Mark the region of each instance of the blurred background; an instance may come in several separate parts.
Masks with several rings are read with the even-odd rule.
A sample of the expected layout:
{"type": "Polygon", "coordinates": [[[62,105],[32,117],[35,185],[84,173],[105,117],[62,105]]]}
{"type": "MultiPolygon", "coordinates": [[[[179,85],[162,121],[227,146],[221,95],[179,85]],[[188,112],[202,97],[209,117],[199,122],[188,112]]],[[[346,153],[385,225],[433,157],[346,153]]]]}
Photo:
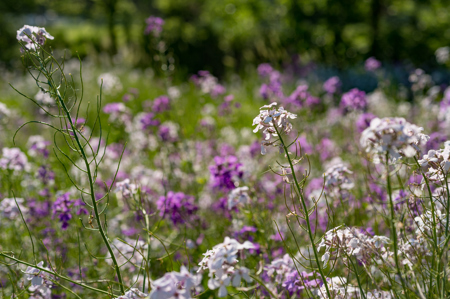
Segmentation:
{"type": "Polygon", "coordinates": [[[312,69],[321,70],[348,71],[362,65],[368,57],[375,57],[382,62],[385,69],[406,74],[411,70],[419,67],[428,72],[441,71],[441,79],[434,79],[438,82],[446,78],[444,66],[438,64],[434,54],[437,49],[450,44],[450,0],[425,1],[421,0],[362,0],[358,1],[336,0],[153,0],[1,0],[0,8],[0,65],[8,70],[17,66],[20,54],[15,36],[17,30],[25,24],[45,27],[55,38],[51,46],[56,49],[68,49],[65,55],[72,56],[75,49],[82,59],[89,59],[98,64],[106,66],[123,65],[132,68],[148,68],[154,66],[159,57],[158,52],[164,52],[168,60],[165,68],[177,69],[176,74],[183,77],[201,70],[208,70],[220,78],[228,74],[244,74],[259,64],[267,62],[275,66],[301,74],[312,69]],[[144,34],[148,16],[159,16],[165,21],[162,33],[158,36],[144,34]]]}

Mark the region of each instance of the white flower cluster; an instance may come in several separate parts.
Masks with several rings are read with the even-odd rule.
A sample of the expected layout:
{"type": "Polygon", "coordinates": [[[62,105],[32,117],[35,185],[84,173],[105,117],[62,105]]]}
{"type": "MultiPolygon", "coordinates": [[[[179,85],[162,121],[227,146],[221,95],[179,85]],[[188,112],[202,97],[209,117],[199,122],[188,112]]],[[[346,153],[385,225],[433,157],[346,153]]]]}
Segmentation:
{"type": "Polygon", "coordinates": [[[0,103],[0,121],[7,118],[11,115],[11,110],[9,110],[5,104],[1,102],[0,103]]]}
{"type": "Polygon", "coordinates": [[[208,287],[213,290],[219,288],[218,297],[224,297],[228,295],[226,287],[231,283],[235,287],[239,287],[242,278],[250,283],[252,280],[249,274],[249,269],[243,267],[235,268],[238,262],[237,257],[239,252],[245,249],[252,249],[256,247],[249,241],[245,241],[242,245],[237,240],[226,237],[223,243],[218,244],[211,249],[204,253],[204,257],[199,264],[200,267],[198,271],[209,270],[209,276],[208,287]]]}
{"type": "Polygon", "coordinates": [[[288,134],[292,129],[292,124],[287,120],[297,118],[297,115],[291,113],[287,111],[282,107],[276,108],[277,102],[270,103],[272,104],[262,106],[260,109],[260,114],[254,118],[253,123],[257,127],[252,131],[256,133],[261,129],[264,136],[264,140],[261,145],[261,152],[263,155],[267,152],[265,147],[273,144],[270,140],[271,136],[277,136],[277,129],[280,134],[288,134]]]}
{"type": "Polygon", "coordinates": [[[97,78],[97,82],[99,86],[101,86],[103,91],[110,94],[114,94],[118,92],[122,91],[123,87],[119,77],[111,73],[103,73],[97,78]]]}
{"type": "Polygon", "coordinates": [[[414,218],[414,222],[415,221],[418,228],[415,233],[420,236],[424,236],[428,235],[433,231],[437,231],[437,232],[441,231],[444,226],[445,228],[446,220],[446,215],[439,210],[435,210],[434,213],[430,210],[427,210],[426,212],[414,218]]]}
{"type": "Polygon", "coordinates": [[[294,270],[296,270],[294,262],[290,256],[288,255],[290,254],[286,254],[282,257],[284,258],[279,258],[272,261],[270,265],[265,266],[265,270],[267,271],[267,275],[271,277],[275,274],[276,274],[274,280],[276,283],[280,284],[285,280],[286,280],[285,276],[289,274],[294,270]]]}
{"type": "MultiPolygon", "coordinates": [[[[12,220],[16,219],[20,214],[19,208],[18,208],[14,199],[15,198],[4,198],[0,203],[0,215],[5,218],[12,220]]],[[[23,204],[25,199],[21,198],[16,198],[17,203],[19,206],[23,214],[24,214],[29,210],[23,204]]]]}
{"type": "Polygon", "coordinates": [[[327,267],[329,260],[342,256],[344,261],[346,261],[348,256],[354,256],[360,262],[364,264],[370,264],[373,259],[379,260],[380,255],[384,260],[391,256],[391,252],[387,251],[384,245],[390,242],[389,238],[382,236],[375,236],[371,237],[355,228],[344,228],[336,227],[326,233],[318,247],[319,252],[323,246],[325,248],[325,252],[322,258],[325,267],[327,267]]]}
{"type": "Polygon", "coordinates": [[[450,169],[450,141],[446,141],[444,144],[444,149],[434,150],[430,150],[427,155],[423,155],[422,159],[417,162],[423,167],[429,166],[428,171],[425,175],[432,181],[445,181],[445,177],[450,169]]]}
{"type": "Polygon", "coordinates": [[[427,240],[423,238],[419,237],[417,239],[411,238],[408,240],[400,240],[399,249],[399,257],[400,255],[404,258],[401,261],[403,265],[407,265],[411,269],[413,269],[413,266],[417,264],[422,262],[422,258],[420,257],[431,256],[432,254],[427,244],[427,240]]]}
{"type": "Polygon", "coordinates": [[[325,187],[331,191],[336,189],[345,190],[349,190],[353,188],[354,184],[347,175],[354,173],[348,169],[344,164],[336,164],[328,169],[324,174],[325,180],[325,187]]]}
{"type": "Polygon", "coordinates": [[[16,36],[17,40],[24,43],[25,48],[29,50],[36,51],[39,45],[44,45],[47,38],[52,40],[55,38],[49,34],[44,28],[34,26],[24,25],[21,29],[17,30],[17,34],[16,36]]]}
{"type": "Polygon", "coordinates": [[[186,267],[182,266],[179,273],[174,271],[167,273],[162,277],[152,282],[152,290],[149,296],[150,299],[169,299],[176,298],[185,299],[192,298],[191,292],[193,288],[197,288],[201,285],[202,276],[199,274],[192,274],[188,271],[186,267]]]}
{"type": "Polygon", "coordinates": [[[116,298],[114,299],[144,299],[148,298],[148,295],[141,292],[137,289],[135,288],[131,288],[123,295],[116,298]]]}
{"type": "MultiPolygon", "coordinates": [[[[347,279],[344,277],[334,277],[328,280],[328,287],[330,291],[332,298],[337,299],[358,299],[362,298],[373,299],[390,299],[394,298],[390,292],[377,290],[370,291],[364,294],[366,296],[362,296],[361,292],[359,288],[347,283],[347,279]]],[[[330,299],[327,294],[326,289],[324,284],[318,291],[318,295],[320,299],[330,299]]]]}
{"type": "Polygon", "coordinates": [[[436,59],[439,64],[445,64],[450,58],[450,47],[446,46],[447,47],[442,47],[438,48],[435,52],[436,59]]]}
{"type": "MultiPolygon", "coordinates": [[[[31,285],[29,291],[33,293],[38,292],[39,296],[35,298],[39,298],[50,299],[51,297],[51,289],[54,283],[50,280],[54,278],[48,273],[33,267],[28,267],[25,272],[27,280],[31,281],[31,285]]],[[[43,266],[44,262],[42,261],[37,264],[38,268],[39,267],[49,270],[49,268],[43,266]]]]}
{"type": "Polygon", "coordinates": [[[25,154],[18,148],[6,148],[6,147],[2,149],[2,157],[0,160],[0,168],[5,169],[7,169],[17,171],[28,171],[30,170],[30,166],[28,162],[28,160],[25,154]]]}
{"type": "Polygon", "coordinates": [[[403,156],[412,157],[418,152],[420,152],[419,146],[424,145],[430,137],[422,133],[423,128],[409,123],[403,118],[374,118],[371,122],[369,127],[363,131],[360,141],[361,146],[367,150],[365,151],[374,155],[374,163],[380,163],[380,156],[387,152],[392,160],[395,161],[403,156]]]}
{"type": "Polygon", "coordinates": [[[116,183],[116,187],[115,191],[121,194],[123,198],[127,199],[132,197],[133,195],[137,193],[138,189],[138,187],[137,185],[130,182],[130,179],[126,179],[124,180],[116,183]]]}
{"type": "Polygon", "coordinates": [[[228,209],[230,210],[234,207],[240,205],[244,205],[250,202],[250,198],[247,192],[249,188],[245,186],[246,187],[240,187],[236,188],[229,193],[228,198],[228,209]]]}

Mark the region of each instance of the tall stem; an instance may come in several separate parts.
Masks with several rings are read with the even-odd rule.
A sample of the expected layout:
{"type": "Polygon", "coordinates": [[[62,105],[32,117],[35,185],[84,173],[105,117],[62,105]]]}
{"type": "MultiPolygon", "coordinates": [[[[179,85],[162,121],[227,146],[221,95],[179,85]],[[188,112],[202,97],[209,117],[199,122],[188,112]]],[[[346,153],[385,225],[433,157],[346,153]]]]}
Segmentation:
{"type": "Polygon", "coordinates": [[[92,205],[94,209],[95,218],[98,226],[98,229],[112,259],[114,267],[119,283],[120,289],[122,294],[125,294],[125,291],[121,274],[119,266],[111,246],[107,235],[102,225],[100,217],[96,198],[95,197],[95,192],[93,178],[90,168],[90,165],[83,147],[78,136],[78,132],[76,127],[73,122],[72,118],[68,109],[63,100],[59,91],[54,84],[53,80],[44,68],[45,73],[47,77],[49,86],[54,90],[57,96],[59,102],[66,115],[73,133],[78,149],[86,167],[87,174],[89,181],[90,197],[91,195],[92,205]]]}
{"type": "Polygon", "coordinates": [[[313,250],[318,269],[325,287],[328,297],[328,298],[332,298],[329,290],[325,275],[324,275],[320,260],[318,254],[311,228],[309,215],[306,203],[295,173],[294,167],[287,148],[281,135],[275,125],[274,126],[281,143],[282,143],[284,151],[288,160],[296,188],[300,196],[303,210],[304,210],[305,218],[307,225],[307,230],[308,234],[313,250]]]}
{"type": "Polygon", "coordinates": [[[389,170],[389,155],[387,152],[385,157],[386,161],[386,170],[387,184],[389,200],[390,214],[390,223],[394,249],[394,256],[396,267],[397,273],[399,276],[402,286],[404,292],[407,298],[409,298],[405,283],[402,277],[400,269],[400,265],[398,255],[398,245],[396,229],[396,224],[394,218],[395,218],[394,205],[392,197],[392,191],[389,170]]]}

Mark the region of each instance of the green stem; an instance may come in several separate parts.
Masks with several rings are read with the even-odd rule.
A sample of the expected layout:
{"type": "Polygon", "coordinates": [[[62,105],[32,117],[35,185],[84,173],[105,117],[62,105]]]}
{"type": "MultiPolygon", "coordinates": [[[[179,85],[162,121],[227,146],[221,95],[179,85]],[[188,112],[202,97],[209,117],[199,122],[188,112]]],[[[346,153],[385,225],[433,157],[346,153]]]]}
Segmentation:
{"type": "Polygon", "coordinates": [[[389,170],[389,155],[390,154],[386,153],[386,170],[387,184],[389,200],[390,214],[390,223],[394,249],[394,256],[396,267],[397,273],[399,276],[402,286],[404,292],[407,298],[409,298],[408,291],[407,291],[405,283],[401,274],[400,265],[398,255],[398,245],[397,236],[394,218],[395,218],[394,205],[392,197],[392,193],[390,177],[389,170]]]}
{"type": "Polygon", "coordinates": [[[304,210],[305,218],[307,225],[307,230],[308,234],[313,250],[318,269],[325,287],[328,297],[328,298],[332,298],[328,286],[325,275],[324,275],[320,260],[319,259],[317,249],[315,243],[314,237],[312,233],[309,215],[306,203],[296,176],[293,164],[289,154],[288,149],[285,144],[283,139],[276,126],[274,126],[281,143],[282,143],[284,151],[288,160],[297,191],[300,196],[303,210],[304,210]]]}
{"type": "Polygon", "coordinates": [[[121,274],[119,266],[113,251],[106,233],[103,228],[99,214],[97,202],[95,196],[93,177],[90,169],[90,165],[83,147],[78,136],[78,131],[72,120],[70,113],[67,108],[61,96],[59,91],[54,84],[52,77],[47,72],[45,69],[43,69],[48,80],[49,85],[55,92],[57,96],[59,102],[66,115],[68,120],[81,156],[85,163],[87,174],[89,181],[90,194],[91,198],[98,229],[111,257],[119,283],[120,289],[122,294],[125,294],[125,291],[121,274]]]}

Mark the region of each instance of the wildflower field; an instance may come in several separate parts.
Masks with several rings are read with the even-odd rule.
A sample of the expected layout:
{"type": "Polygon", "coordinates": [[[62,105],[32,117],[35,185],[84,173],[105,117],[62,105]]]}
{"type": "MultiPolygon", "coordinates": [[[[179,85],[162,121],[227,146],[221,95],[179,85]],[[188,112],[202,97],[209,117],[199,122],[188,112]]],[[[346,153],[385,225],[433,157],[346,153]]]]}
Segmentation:
{"type": "MultiPolygon", "coordinates": [[[[232,298],[450,298],[450,191],[447,177],[450,164],[450,88],[421,69],[411,70],[405,84],[396,83],[379,60],[371,56],[358,71],[360,75],[370,77],[376,85],[369,93],[343,82],[339,76],[297,75],[267,63],[258,64],[245,78],[235,76],[223,81],[209,71],[201,70],[178,81],[170,78],[176,71],[168,50],[157,43],[160,76],[150,69],[109,67],[101,70],[90,60],[79,57],[75,48],[69,53],[51,46],[55,39],[45,28],[25,25],[17,31],[17,51],[21,53],[21,68],[1,74],[0,125],[0,298],[232,298]]],[[[164,29],[164,19],[151,17],[146,20],[145,34],[159,40],[164,29]]],[[[449,48],[440,48],[436,53],[437,62],[444,64],[449,60],[449,48]]]]}

